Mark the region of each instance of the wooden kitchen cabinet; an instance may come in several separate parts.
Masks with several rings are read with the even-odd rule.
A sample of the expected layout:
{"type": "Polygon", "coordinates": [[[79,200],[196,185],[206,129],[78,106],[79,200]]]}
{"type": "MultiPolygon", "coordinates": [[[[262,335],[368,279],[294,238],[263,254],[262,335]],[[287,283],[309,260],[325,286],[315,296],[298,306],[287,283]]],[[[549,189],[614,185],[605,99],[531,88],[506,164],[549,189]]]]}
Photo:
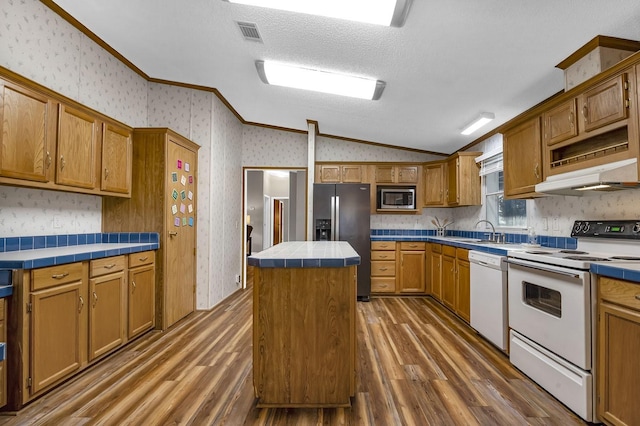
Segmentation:
{"type": "Polygon", "coordinates": [[[536,195],[535,190],[535,185],[543,181],[543,176],[541,163],[542,159],[541,142],[540,117],[536,117],[504,132],[503,139],[504,185],[504,194],[506,198],[524,198],[536,195]]]}
{"type": "Polygon", "coordinates": [[[605,81],[582,93],[579,98],[579,102],[582,118],[579,122],[581,131],[589,132],[604,126],[627,118],[629,104],[628,93],[628,74],[621,74],[605,81]]]}
{"type": "Polygon", "coordinates": [[[578,130],[576,108],[576,99],[572,99],[559,105],[542,114],[543,132],[543,141],[545,145],[552,145],[577,136],[578,130]]]}
{"type": "Polygon", "coordinates": [[[456,284],[455,280],[456,274],[455,275],[456,261],[456,248],[452,246],[442,245],[442,266],[441,287],[442,296],[441,301],[445,306],[454,311],[456,306],[456,284]]]}
{"type": "Polygon", "coordinates": [[[146,251],[129,255],[128,289],[128,338],[131,339],[154,327],[155,323],[155,251],[146,251]]]}
{"type": "Polygon", "coordinates": [[[359,164],[321,164],[319,167],[319,183],[359,183],[363,182],[363,166],[359,164]]]}
{"type": "Polygon", "coordinates": [[[371,293],[396,293],[396,241],[371,241],[371,293]]]}
{"type": "Polygon", "coordinates": [[[114,257],[92,260],[90,266],[89,301],[90,308],[89,323],[89,361],[93,360],[122,345],[125,341],[125,326],[126,322],[125,307],[126,294],[125,278],[126,260],[124,255],[114,257]]]}
{"type": "Polygon", "coordinates": [[[37,92],[17,84],[0,79],[0,136],[1,140],[0,159],[0,176],[28,181],[47,182],[53,179],[53,172],[52,161],[55,156],[56,104],[53,100],[37,92]]]}
{"type": "Polygon", "coordinates": [[[468,258],[468,250],[459,248],[456,248],[456,295],[455,312],[468,323],[470,322],[470,264],[468,258]]]}
{"type": "Polygon", "coordinates": [[[103,123],[102,127],[101,190],[106,191],[130,195],[131,187],[132,151],[131,130],[111,123],[103,123]]]}
{"type": "Polygon", "coordinates": [[[419,167],[416,165],[377,165],[375,169],[375,179],[376,183],[410,183],[417,184],[419,177],[419,167]]]}
{"type": "Polygon", "coordinates": [[[637,360],[637,355],[640,351],[640,284],[611,278],[598,277],[598,318],[596,378],[597,390],[597,414],[600,419],[609,425],[640,425],[640,408],[637,403],[637,396],[640,392],[640,365],[637,360]]]}
{"type": "Polygon", "coordinates": [[[431,293],[438,301],[442,301],[442,244],[430,243],[430,269],[429,267],[431,293]]]}
{"type": "Polygon", "coordinates": [[[399,293],[425,293],[425,242],[400,242],[399,259],[399,293]]]}
{"type": "Polygon", "coordinates": [[[431,207],[442,207],[446,205],[444,196],[445,190],[444,186],[446,173],[446,162],[434,162],[432,163],[426,163],[423,167],[424,173],[424,206],[431,207]]]}
{"type": "Polygon", "coordinates": [[[458,206],[481,205],[481,180],[479,174],[479,165],[475,162],[475,158],[483,153],[480,152],[458,152],[447,159],[447,179],[445,195],[446,204],[450,206],[458,206]]]}
{"type": "Polygon", "coordinates": [[[197,153],[199,146],[193,142],[166,128],[133,129],[132,189],[131,198],[127,199],[108,197],[103,198],[103,232],[156,232],[160,234],[160,247],[156,255],[155,291],[156,295],[155,322],[157,328],[166,329],[195,310],[197,202],[197,153]]]}
{"type": "Polygon", "coordinates": [[[60,103],[59,105],[58,120],[57,154],[56,161],[56,183],[66,185],[83,188],[92,189],[96,186],[96,161],[98,157],[96,153],[99,123],[96,117],[81,109],[60,103]]]}
{"type": "MultiPolygon", "coordinates": [[[[5,350],[5,358],[0,363],[0,408],[6,405],[7,401],[7,389],[6,348],[5,350]]],[[[4,298],[0,298],[0,341],[6,344],[7,340],[7,336],[5,323],[6,313],[6,303],[4,298]]]]}

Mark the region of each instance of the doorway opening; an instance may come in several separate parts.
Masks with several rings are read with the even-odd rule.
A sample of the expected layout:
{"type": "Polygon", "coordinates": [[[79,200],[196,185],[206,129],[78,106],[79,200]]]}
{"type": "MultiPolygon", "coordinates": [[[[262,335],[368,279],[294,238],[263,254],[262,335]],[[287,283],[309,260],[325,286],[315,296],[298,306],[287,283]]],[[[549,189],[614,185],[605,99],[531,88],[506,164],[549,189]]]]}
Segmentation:
{"type": "Polygon", "coordinates": [[[242,287],[246,289],[247,281],[247,256],[257,253],[279,243],[289,241],[302,241],[306,240],[307,180],[307,168],[273,168],[245,167],[243,171],[243,218],[242,237],[244,241],[242,257],[242,287]]]}

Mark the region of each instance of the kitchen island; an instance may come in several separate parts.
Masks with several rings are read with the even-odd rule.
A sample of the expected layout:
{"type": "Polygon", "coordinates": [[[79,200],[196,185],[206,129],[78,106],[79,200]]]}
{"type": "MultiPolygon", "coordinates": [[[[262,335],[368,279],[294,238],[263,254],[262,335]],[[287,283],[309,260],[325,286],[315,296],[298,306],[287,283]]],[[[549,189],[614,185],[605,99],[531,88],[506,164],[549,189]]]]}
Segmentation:
{"type": "Polygon", "coordinates": [[[292,242],[282,243],[249,257],[248,264],[255,267],[253,295],[253,363],[254,387],[259,407],[350,407],[350,399],[355,393],[356,331],[355,316],[356,312],[357,266],[360,262],[360,257],[347,242],[318,241],[314,242],[292,242]]]}

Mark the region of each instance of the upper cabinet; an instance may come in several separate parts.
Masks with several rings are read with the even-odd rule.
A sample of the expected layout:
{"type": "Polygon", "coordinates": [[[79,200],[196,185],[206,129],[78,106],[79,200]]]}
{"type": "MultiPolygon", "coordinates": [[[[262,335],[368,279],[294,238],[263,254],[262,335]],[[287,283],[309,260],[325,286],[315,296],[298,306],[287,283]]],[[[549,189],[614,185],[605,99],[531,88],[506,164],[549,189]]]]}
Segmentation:
{"type": "Polygon", "coordinates": [[[445,197],[447,206],[460,206],[481,205],[481,180],[479,174],[479,165],[475,162],[475,158],[483,153],[480,152],[458,152],[447,159],[447,182],[445,188],[445,197]]]}
{"type": "Polygon", "coordinates": [[[4,184],[107,196],[130,197],[131,179],[131,135],[132,129],[92,110],[6,70],[0,68],[0,134],[1,140],[0,163],[0,184],[4,184]]]}
{"type": "Polygon", "coordinates": [[[543,135],[543,140],[546,145],[550,145],[564,141],[578,135],[578,129],[576,111],[576,99],[572,99],[551,109],[543,114],[543,122],[544,130],[543,135]]]}
{"type": "Polygon", "coordinates": [[[504,195],[509,198],[522,198],[535,195],[535,184],[542,182],[540,117],[536,117],[504,132],[503,138],[504,186],[504,195]]]}
{"type": "Polygon", "coordinates": [[[318,166],[317,175],[319,177],[318,181],[321,183],[361,183],[363,180],[362,165],[358,164],[322,164],[318,166]]]}
{"type": "Polygon", "coordinates": [[[410,183],[414,184],[418,182],[419,176],[418,165],[377,165],[375,171],[375,179],[376,183],[410,183]]]}
{"type": "Polygon", "coordinates": [[[55,154],[56,103],[48,97],[22,86],[6,81],[0,80],[0,116],[1,134],[0,176],[36,182],[47,182],[52,180],[53,172],[52,162],[55,154]]]}
{"type": "Polygon", "coordinates": [[[444,188],[446,164],[445,162],[435,162],[431,163],[427,163],[423,166],[424,172],[424,206],[429,207],[442,207],[446,205],[444,197],[444,188]]]}
{"type": "Polygon", "coordinates": [[[580,108],[582,115],[581,126],[581,131],[589,132],[609,124],[614,123],[627,118],[629,105],[629,76],[627,72],[605,81],[586,91],[579,98],[580,108]]]}

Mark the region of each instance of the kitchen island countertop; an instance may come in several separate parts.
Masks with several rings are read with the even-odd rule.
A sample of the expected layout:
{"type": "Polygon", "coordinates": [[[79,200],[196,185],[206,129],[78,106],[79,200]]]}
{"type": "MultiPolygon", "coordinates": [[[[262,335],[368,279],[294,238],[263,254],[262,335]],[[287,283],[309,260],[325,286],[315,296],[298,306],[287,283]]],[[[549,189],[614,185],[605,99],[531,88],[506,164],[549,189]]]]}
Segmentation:
{"type": "Polygon", "coordinates": [[[298,241],[294,242],[286,242],[278,244],[248,257],[248,264],[252,266],[256,266],[264,268],[293,268],[332,267],[342,267],[356,265],[360,265],[360,257],[348,242],[340,241],[298,241]]]}

